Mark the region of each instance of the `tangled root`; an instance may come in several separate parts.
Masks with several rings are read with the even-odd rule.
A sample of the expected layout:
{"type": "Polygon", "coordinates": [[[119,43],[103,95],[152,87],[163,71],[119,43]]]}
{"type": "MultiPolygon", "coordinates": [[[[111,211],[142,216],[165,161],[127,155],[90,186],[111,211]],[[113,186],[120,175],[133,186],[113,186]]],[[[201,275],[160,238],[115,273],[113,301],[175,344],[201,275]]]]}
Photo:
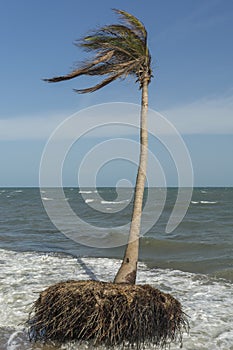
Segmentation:
{"type": "Polygon", "coordinates": [[[94,346],[99,345],[113,346],[120,345],[139,349],[145,345],[164,347],[172,342],[182,342],[182,334],[184,330],[188,330],[188,324],[186,316],[183,312],[180,304],[175,298],[148,285],[133,285],[117,284],[94,281],[70,281],[54,284],[42,292],[34,305],[27,322],[30,341],[55,341],[61,343],[74,340],[91,342],[94,346]]]}

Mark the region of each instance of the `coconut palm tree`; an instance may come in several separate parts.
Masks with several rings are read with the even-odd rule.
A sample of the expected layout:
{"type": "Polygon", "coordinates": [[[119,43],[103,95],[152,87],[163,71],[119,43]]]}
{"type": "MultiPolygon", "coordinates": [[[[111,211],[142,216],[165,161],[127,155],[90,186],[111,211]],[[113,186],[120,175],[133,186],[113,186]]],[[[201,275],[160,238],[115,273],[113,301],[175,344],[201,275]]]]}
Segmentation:
{"type": "Polygon", "coordinates": [[[76,44],[84,50],[95,53],[94,57],[74,70],[70,73],[66,75],[43,80],[50,82],[57,82],[72,79],[81,75],[96,76],[106,76],[101,82],[94,86],[89,88],[74,90],[79,93],[87,93],[96,91],[109,84],[119,78],[125,78],[129,75],[133,75],[138,83],[142,93],[141,100],[140,128],[140,158],[135,188],[133,209],[130,229],[129,238],[122,264],[114,280],[115,283],[120,283],[135,284],[138,258],[140,230],[144,188],[146,178],[147,156],[148,139],[147,124],[148,96],[148,86],[151,80],[152,75],[151,66],[151,58],[147,44],[147,32],[143,24],[135,17],[124,11],[115,9],[114,10],[119,16],[121,20],[119,24],[108,25],[96,30],[91,34],[80,39],[76,44]]]}
{"type": "Polygon", "coordinates": [[[115,278],[113,283],[97,281],[67,281],[58,283],[45,289],[36,301],[27,321],[28,331],[31,341],[54,341],[60,343],[68,341],[91,341],[91,346],[102,345],[109,347],[122,346],[122,348],[134,348],[139,350],[148,345],[164,348],[172,342],[178,341],[182,344],[182,332],[189,329],[187,318],[183,311],[180,303],[170,295],[148,285],[135,285],[138,258],[140,227],[146,171],[148,138],[147,133],[148,88],[152,75],[150,66],[151,60],[147,44],[147,35],[145,27],[138,19],[124,11],[114,10],[123,20],[123,24],[109,25],[101,28],[80,40],[78,45],[87,50],[95,53],[94,58],[69,74],[45,80],[49,82],[56,82],[71,79],[81,75],[106,75],[107,77],[98,84],[92,87],[76,91],[80,93],[93,92],[107,85],[118,78],[134,75],[142,92],[141,104],[140,143],[140,158],[136,182],[132,217],[128,242],[122,264],[115,278]]]}

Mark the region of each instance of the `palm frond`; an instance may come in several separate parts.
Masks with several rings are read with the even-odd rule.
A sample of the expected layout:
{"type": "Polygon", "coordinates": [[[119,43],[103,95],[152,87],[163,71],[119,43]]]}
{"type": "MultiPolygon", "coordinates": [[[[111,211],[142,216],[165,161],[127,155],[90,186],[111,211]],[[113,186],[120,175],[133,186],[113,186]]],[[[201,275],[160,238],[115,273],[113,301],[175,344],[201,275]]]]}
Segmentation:
{"type": "Polygon", "coordinates": [[[105,27],[102,28],[102,32],[108,34],[114,38],[114,37],[118,40],[120,45],[118,46],[124,47],[131,51],[132,52],[139,54],[145,54],[145,45],[141,38],[137,35],[129,28],[122,25],[113,25],[105,27]]]}
{"type": "Polygon", "coordinates": [[[122,72],[118,72],[118,73],[109,77],[105,79],[100,83],[92,87],[84,89],[74,89],[74,91],[80,94],[86,93],[90,93],[96,91],[109,84],[113,81],[120,77],[122,74],[122,72]]]}
{"type": "Polygon", "coordinates": [[[144,42],[146,42],[147,36],[147,32],[144,26],[141,21],[140,21],[134,16],[130,14],[125,11],[117,9],[113,9],[113,11],[120,15],[121,19],[125,22],[126,22],[135,33],[140,35],[144,40],[144,42]]]}
{"type": "Polygon", "coordinates": [[[90,52],[93,51],[100,52],[104,49],[119,51],[124,52],[125,55],[128,56],[134,57],[141,53],[141,48],[137,47],[137,49],[135,49],[131,40],[131,44],[129,47],[129,40],[127,41],[126,39],[119,37],[115,37],[108,35],[97,35],[99,36],[93,38],[89,36],[82,39],[84,40],[77,45],[79,46],[90,52]]]}
{"type": "Polygon", "coordinates": [[[87,75],[93,76],[96,75],[102,75],[114,73],[118,72],[124,69],[130,69],[130,67],[136,63],[135,60],[128,60],[130,61],[119,63],[108,63],[108,62],[101,65],[99,65],[88,70],[87,75]]]}
{"type": "Polygon", "coordinates": [[[117,24],[113,24],[115,25],[109,25],[105,27],[101,28],[101,30],[104,34],[104,32],[108,32],[109,34],[128,41],[131,40],[141,46],[144,47],[145,45],[144,41],[129,27],[127,27],[123,25],[117,24]]]}
{"type": "Polygon", "coordinates": [[[111,51],[109,51],[105,54],[101,55],[92,61],[88,64],[84,66],[74,70],[70,73],[66,75],[62,76],[55,77],[51,78],[47,78],[43,79],[44,81],[49,82],[57,82],[65,80],[68,80],[81,75],[87,74],[88,70],[94,66],[109,59],[113,56],[114,52],[113,50],[111,51]]]}

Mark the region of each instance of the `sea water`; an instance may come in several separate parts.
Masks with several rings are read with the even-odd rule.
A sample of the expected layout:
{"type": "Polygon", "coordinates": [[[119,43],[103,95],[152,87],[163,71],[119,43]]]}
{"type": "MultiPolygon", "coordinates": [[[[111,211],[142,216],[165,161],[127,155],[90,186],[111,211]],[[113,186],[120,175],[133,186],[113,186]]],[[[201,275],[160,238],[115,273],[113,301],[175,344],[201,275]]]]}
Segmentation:
{"type": "MultiPolygon", "coordinates": [[[[183,348],[189,350],[213,350],[217,349],[228,350],[233,349],[233,245],[232,222],[233,188],[204,188],[194,189],[192,201],[184,219],[174,232],[166,235],[165,230],[167,220],[175,201],[177,189],[168,190],[166,205],[160,219],[141,240],[140,262],[138,270],[137,283],[148,283],[174,296],[182,303],[184,312],[189,315],[190,329],[189,334],[184,334],[183,348]]],[[[0,341],[0,350],[50,350],[58,348],[50,344],[31,344],[28,339],[25,323],[33,303],[44,288],[56,282],[71,279],[93,279],[107,281],[112,281],[119,266],[124,247],[103,248],[86,246],[72,241],[61,233],[50,221],[43,206],[38,189],[0,189],[0,341]]],[[[66,200],[70,202],[76,212],[99,229],[111,225],[115,228],[120,219],[115,207],[127,204],[121,211],[122,224],[130,220],[131,202],[125,189],[125,198],[118,198],[114,189],[102,189],[98,191],[87,188],[84,199],[80,190],[69,188],[65,190],[66,200]],[[100,215],[87,206],[87,199],[105,207],[106,211],[100,215]]],[[[88,349],[88,344],[79,345],[70,343],[62,346],[61,349],[88,349]]],[[[56,196],[46,191],[41,196],[52,202],[56,196]]],[[[148,211],[148,220],[153,219],[153,211],[148,211]]],[[[179,344],[172,344],[171,349],[179,349],[179,344]]],[[[109,227],[109,241],[112,236],[109,227]]]]}

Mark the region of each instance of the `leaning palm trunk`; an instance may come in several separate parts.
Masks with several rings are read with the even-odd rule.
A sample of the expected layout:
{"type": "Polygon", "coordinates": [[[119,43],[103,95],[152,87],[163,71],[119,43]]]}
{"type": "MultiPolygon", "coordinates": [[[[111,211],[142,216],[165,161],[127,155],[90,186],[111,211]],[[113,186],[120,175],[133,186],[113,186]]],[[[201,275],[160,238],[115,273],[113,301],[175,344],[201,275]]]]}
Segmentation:
{"type": "Polygon", "coordinates": [[[128,243],[125,252],[124,258],[121,266],[114,279],[114,283],[122,283],[135,284],[136,278],[137,267],[139,250],[139,242],[141,222],[141,218],[143,201],[144,189],[146,177],[148,147],[147,113],[148,109],[148,79],[146,76],[143,81],[142,90],[140,126],[140,156],[139,165],[136,182],[135,189],[135,193],[132,217],[129,236],[128,243]]]}
{"type": "Polygon", "coordinates": [[[45,80],[49,82],[57,82],[72,79],[81,75],[107,75],[107,77],[95,86],[84,89],[74,90],[79,93],[87,93],[96,91],[109,84],[113,81],[119,78],[126,77],[131,74],[136,77],[142,91],[141,108],[140,143],[140,156],[139,165],[135,189],[135,193],[132,217],[128,242],[124,258],[121,266],[114,280],[115,283],[120,283],[135,284],[136,278],[139,249],[139,241],[143,200],[144,188],[146,177],[147,155],[148,140],[147,131],[148,90],[148,86],[152,77],[151,64],[151,58],[147,43],[147,32],[143,24],[135,17],[122,10],[115,10],[122,19],[125,25],[116,24],[103,27],[92,34],[80,40],[79,46],[90,52],[96,51],[97,55],[89,62],[65,76],[60,76],[45,80]]]}

